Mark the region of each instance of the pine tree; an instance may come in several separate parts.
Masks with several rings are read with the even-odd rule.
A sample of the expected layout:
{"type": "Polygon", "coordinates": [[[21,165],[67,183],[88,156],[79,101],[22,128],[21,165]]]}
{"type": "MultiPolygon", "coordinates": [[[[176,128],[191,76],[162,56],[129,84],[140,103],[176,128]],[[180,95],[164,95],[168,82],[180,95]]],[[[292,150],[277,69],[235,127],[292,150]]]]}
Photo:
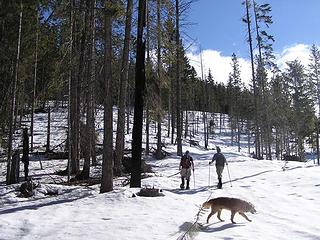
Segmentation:
{"type": "Polygon", "coordinates": [[[319,48],[315,45],[313,44],[310,50],[310,56],[309,73],[309,77],[315,87],[314,90],[315,101],[317,102],[318,108],[318,119],[316,123],[316,135],[317,155],[317,160],[318,166],[320,163],[320,156],[319,143],[320,131],[319,126],[320,118],[319,113],[320,115],[320,52],[319,48]]]}
{"type": "Polygon", "coordinates": [[[275,153],[277,159],[282,159],[283,151],[289,154],[290,150],[287,146],[289,131],[289,119],[291,114],[290,99],[290,95],[286,87],[286,83],[284,78],[279,71],[277,72],[271,81],[270,86],[270,92],[272,100],[271,103],[271,108],[270,112],[272,125],[275,130],[275,153]]]}
{"type": "Polygon", "coordinates": [[[228,98],[229,112],[231,128],[232,135],[231,136],[231,142],[233,145],[234,129],[237,129],[238,133],[237,139],[238,145],[238,149],[240,152],[240,131],[241,133],[240,124],[240,114],[239,109],[240,111],[239,100],[239,95],[241,94],[241,90],[242,86],[240,74],[241,74],[240,70],[240,66],[236,55],[233,52],[232,57],[232,62],[231,64],[232,70],[229,75],[229,80],[227,88],[228,88],[228,98]]]}
{"type": "Polygon", "coordinates": [[[290,121],[291,127],[293,131],[296,144],[296,152],[302,161],[304,158],[304,139],[309,136],[311,136],[314,128],[314,113],[313,104],[311,90],[311,84],[309,80],[306,75],[304,66],[297,60],[287,63],[288,67],[285,74],[285,78],[288,85],[288,89],[290,93],[291,99],[292,115],[290,121]]]}

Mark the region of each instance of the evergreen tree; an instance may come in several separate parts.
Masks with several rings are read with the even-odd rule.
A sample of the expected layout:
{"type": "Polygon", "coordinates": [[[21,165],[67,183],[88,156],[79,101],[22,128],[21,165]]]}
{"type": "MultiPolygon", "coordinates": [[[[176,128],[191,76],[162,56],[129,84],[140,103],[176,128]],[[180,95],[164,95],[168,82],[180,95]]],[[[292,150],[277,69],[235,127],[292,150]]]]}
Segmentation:
{"type": "Polygon", "coordinates": [[[317,160],[318,166],[320,163],[320,156],[319,143],[320,131],[319,127],[320,117],[320,70],[320,52],[319,48],[315,45],[313,44],[310,50],[310,56],[309,73],[309,77],[315,87],[314,88],[314,99],[318,106],[318,119],[316,123],[316,136],[317,156],[317,160]]]}
{"type": "Polygon", "coordinates": [[[290,125],[294,135],[296,146],[296,152],[299,156],[301,160],[304,160],[304,142],[305,138],[311,136],[313,132],[314,128],[315,121],[314,110],[314,105],[312,100],[311,87],[311,83],[306,74],[304,66],[298,60],[294,60],[294,61],[286,63],[288,67],[285,73],[285,78],[290,95],[291,98],[292,116],[290,116],[290,125]]]}
{"type": "Polygon", "coordinates": [[[240,66],[236,55],[233,52],[231,61],[232,60],[231,64],[232,70],[229,74],[229,79],[227,89],[228,87],[228,99],[230,123],[231,131],[231,142],[233,145],[234,131],[236,128],[238,132],[238,140],[237,138],[239,150],[240,152],[240,138],[239,140],[241,128],[240,127],[239,97],[240,97],[242,85],[241,80],[240,73],[240,66]]]}

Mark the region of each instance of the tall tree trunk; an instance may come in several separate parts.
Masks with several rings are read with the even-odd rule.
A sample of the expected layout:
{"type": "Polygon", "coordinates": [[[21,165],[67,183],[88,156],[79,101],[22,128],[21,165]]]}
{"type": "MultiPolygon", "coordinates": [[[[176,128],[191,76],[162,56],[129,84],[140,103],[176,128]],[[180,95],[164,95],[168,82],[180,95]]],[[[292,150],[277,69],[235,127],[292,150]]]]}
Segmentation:
{"type": "Polygon", "coordinates": [[[167,135],[168,139],[170,137],[171,121],[171,94],[169,94],[168,105],[167,120],[168,124],[167,129],[167,135]]]}
{"type": "Polygon", "coordinates": [[[90,54],[89,54],[91,58],[89,62],[89,66],[88,69],[90,76],[89,75],[90,80],[89,85],[89,103],[90,107],[88,115],[89,113],[88,125],[89,123],[90,141],[91,151],[92,165],[95,166],[97,165],[96,152],[96,142],[95,121],[95,106],[94,91],[96,84],[96,72],[95,74],[96,68],[96,62],[95,41],[95,25],[96,13],[95,8],[96,4],[96,0],[91,0],[91,20],[90,18],[91,26],[91,47],[90,54]]]}
{"type": "Polygon", "coordinates": [[[176,120],[175,113],[175,96],[176,98],[174,91],[175,93],[174,84],[174,80],[172,77],[171,82],[171,89],[170,93],[171,99],[170,105],[171,103],[171,144],[175,144],[174,137],[176,125],[175,122],[176,124],[175,118],[176,120]]]}
{"type": "Polygon", "coordinates": [[[31,144],[30,148],[31,152],[33,152],[34,144],[34,115],[35,107],[36,95],[37,77],[38,56],[39,35],[39,19],[38,8],[37,10],[37,19],[36,34],[35,53],[34,72],[33,90],[32,99],[31,119],[30,130],[31,140],[30,144],[31,144]]]}
{"type": "Polygon", "coordinates": [[[10,115],[9,122],[9,127],[8,144],[7,163],[7,167],[6,184],[11,184],[14,180],[15,179],[11,179],[10,174],[11,176],[12,158],[12,150],[13,134],[14,130],[13,129],[15,116],[16,100],[16,96],[18,77],[19,66],[20,56],[21,34],[22,26],[23,6],[22,0],[20,0],[20,6],[19,25],[18,36],[17,51],[15,69],[15,75],[12,86],[12,94],[10,115]]]}
{"type": "Polygon", "coordinates": [[[137,43],[136,67],[135,80],[135,98],[134,115],[134,119],[132,137],[132,171],[131,176],[130,187],[141,187],[141,152],[142,144],[143,110],[144,99],[145,81],[145,43],[143,40],[143,30],[145,25],[146,5],[146,0],[139,0],[138,15],[137,43]]]}
{"type": "Polygon", "coordinates": [[[112,5],[112,0],[105,0],[105,10],[104,14],[105,26],[105,45],[104,68],[104,75],[105,87],[106,95],[104,99],[104,131],[103,152],[102,175],[100,193],[108,192],[113,190],[113,127],[113,120],[112,97],[112,84],[113,84],[111,67],[112,55],[112,11],[107,7],[112,5]]]}
{"type": "Polygon", "coordinates": [[[187,138],[189,129],[188,127],[189,123],[188,115],[188,111],[186,109],[185,114],[185,126],[184,133],[184,137],[187,138]]]}
{"type": "Polygon", "coordinates": [[[48,109],[48,118],[47,133],[47,141],[46,148],[46,152],[49,153],[50,149],[50,143],[51,127],[51,109],[49,104],[48,109]]]}
{"type": "Polygon", "coordinates": [[[149,1],[146,1],[146,28],[147,26],[146,33],[146,51],[147,55],[146,64],[146,72],[147,70],[146,79],[146,87],[147,91],[145,105],[146,111],[145,109],[146,125],[145,123],[146,131],[146,141],[145,154],[148,156],[150,152],[150,106],[149,108],[150,102],[150,93],[148,90],[148,86],[150,78],[150,73],[152,66],[151,67],[150,53],[151,49],[150,48],[150,12],[149,1]]]}
{"type": "Polygon", "coordinates": [[[125,122],[125,104],[127,88],[128,74],[128,67],[129,55],[130,45],[131,27],[132,15],[133,1],[129,0],[127,2],[127,8],[125,28],[125,32],[124,45],[123,49],[121,66],[120,77],[120,86],[119,97],[118,104],[119,102],[118,111],[118,118],[117,127],[116,140],[115,161],[115,175],[120,176],[122,172],[122,163],[124,144],[125,122]]]}
{"type": "Polygon", "coordinates": [[[320,165],[320,145],[319,141],[320,129],[319,122],[320,124],[320,86],[319,71],[318,67],[319,63],[317,59],[315,59],[316,75],[316,85],[317,93],[318,111],[318,117],[316,123],[316,138],[317,156],[317,164],[320,165]]]}
{"type": "Polygon", "coordinates": [[[161,96],[161,80],[162,82],[161,73],[161,23],[161,0],[157,0],[157,65],[158,95],[158,103],[157,124],[157,143],[156,158],[161,160],[162,156],[162,145],[161,134],[162,136],[161,127],[161,123],[162,119],[161,114],[162,109],[161,96]]]}
{"type": "Polygon", "coordinates": [[[246,6],[246,20],[248,31],[249,44],[250,52],[251,63],[252,79],[253,85],[254,103],[254,107],[255,111],[254,115],[255,121],[255,153],[258,158],[260,158],[260,138],[258,122],[258,106],[257,97],[258,99],[257,92],[254,64],[253,47],[251,32],[251,22],[249,10],[250,4],[250,0],[246,0],[245,2],[246,6]]]}
{"type": "Polygon", "coordinates": [[[83,0],[80,3],[80,18],[77,22],[79,27],[79,40],[76,42],[79,42],[79,50],[80,52],[78,65],[78,69],[76,81],[76,102],[75,125],[74,134],[76,143],[75,152],[75,160],[74,164],[75,168],[75,173],[79,173],[80,169],[80,144],[82,136],[81,132],[83,128],[81,120],[81,94],[83,86],[82,85],[84,81],[85,75],[85,69],[86,43],[87,29],[88,15],[88,9],[85,4],[83,0]],[[83,17],[83,8],[85,9],[83,17]]]}
{"type": "Polygon", "coordinates": [[[67,167],[68,177],[68,183],[70,182],[71,168],[72,154],[73,148],[72,146],[73,142],[71,139],[72,133],[71,135],[72,127],[72,100],[73,95],[72,97],[73,71],[73,62],[74,42],[74,5],[73,1],[75,0],[70,0],[70,35],[69,42],[70,50],[69,48],[70,53],[69,64],[69,69],[68,90],[68,134],[67,138],[68,144],[68,163],[67,167]]]}
{"type": "Polygon", "coordinates": [[[202,51],[200,47],[200,55],[201,73],[201,78],[203,82],[204,80],[203,91],[204,92],[203,99],[204,108],[203,111],[203,124],[205,145],[205,149],[207,149],[208,144],[207,137],[207,128],[206,124],[207,112],[206,114],[207,108],[207,95],[208,97],[207,90],[207,81],[208,80],[204,79],[203,65],[202,58],[202,51]]]}
{"type": "Polygon", "coordinates": [[[95,0],[87,0],[86,3],[85,17],[83,35],[83,40],[86,44],[85,50],[87,54],[85,54],[85,61],[87,62],[87,66],[86,70],[84,74],[85,78],[82,80],[86,83],[85,93],[85,97],[86,105],[85,103],[86,118],[85,131],[81,130],[81,138],[85,139],[86,148],[82,149],[84,153],[84,162],[83,169],[81,175],[81,179],[89,179],[90,175],[90,158],[93,152],[92,147],[92,142],[94,139],[95,132],[94,129],[94,123],[92,118],[94,118],[93,113],[93,86],[94,80],[93,83],[91,77],[92,73],[91,70],[93,62],[92,59],[94,48],[90,45],[95,43],[93,38],[94,32],[94,14],[95,0]],[[89,35],[87,38],[87,30],[89,26],[89,35]]]}
{"type": "Polygon", "coordinates": [[[233,117],[230,117],[230,122],[231,136],[231,146],[233,146],[234,142],[234,126],[233,117]]]}
{"type": "Polygon", "coordinates": [[[75,61],[74,61],[77,50],[79,50],[75,48],[78,46],[78,41],[76,37],[76,24],[81,24],[76,20],[75,9],[74,11],[75,5],[75,0],[71,0],[73,8],[72,10],[72,24],[71,22],[73,32],[71,33],[72,37],[72,51],[71,55],[72,59],[71,72],[71,82],[70,103],[71,107],[70,116],[70,121],[71,119],[70,125],[71,129],[70,130],[71,151],[70,174],[75,174],[79,171],[79,167],[78,150],[79,152],[78,143],[79,138],[78,136],[79,132],[78,123],[79,125],[78,116],[78,90],[78,86],[79,82],[77,77],[75,75],[75,61]]]}
{"type": "Polygon", "coordinates": [[[241,150],[241,138],[240,140],[241,136],[241,130],[239,118],[237,115],[237,122],[238,136],[238,152],[242,151],[241,150]]]}
{"type": "Polygon", "coordinates": [[[248,154],[251,154],[251,130],[250,132],[251,127],[250,120],[247,120],[247,128],[246,126],[247,131],[247,135],[248,143],[247,142],[248,148],[248,154]]]}
{"type": "Polygon", "coordinates": [[[179,18],[180,20],[179,0],[176,0],[176,7],[175,5],[176,11],[176,111],[177,139],[177,154],[178,156],[182,156],[182,140],[181,109],[181,89],[180,68],[180,64],[181,60],[180,51],[180,23],[179,18]]]}

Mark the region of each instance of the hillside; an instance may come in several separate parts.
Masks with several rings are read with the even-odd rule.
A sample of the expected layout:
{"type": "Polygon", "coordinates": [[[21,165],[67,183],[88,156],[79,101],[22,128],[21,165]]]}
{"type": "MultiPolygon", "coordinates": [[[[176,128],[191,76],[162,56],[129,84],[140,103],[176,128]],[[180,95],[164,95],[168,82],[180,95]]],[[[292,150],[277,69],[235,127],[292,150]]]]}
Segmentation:
{"type": "MultiPolygon", "coordinates": [[[[66,160],[42,160],[43,170],[40,169],[39,161],[31,161],[30,174],[36,182],[41,184],[32,198],[21,198],[16,190],[19,185],[5,186],[5,163],[1,162],[0,209],[0,240],[23,239],[160,239],[218,239],[320,239],[320,228],[317,223],[320,213],[317,201],[320,197],[320,186],[317,180],[320,173],[320,168],[311,162],[304,163],[290,162],[284,166],[284,161],[254,160],[244,152],[238,153],[236,147],[230,146],[227,127],[221,134],[217,134],[209,140],[209,147],[220,146],[229,163],[230,180],[226,168],[223,175],[223,189],[217,190],[215,186],[217,182],[214,166],[209,167],[208,163],[215,151],[205,150],[201,147],[190,147],[184,143],[183,150],[189,150],[195,161],[195,175],[192,179],[190,190],[179,190],[180,180],[179,175],[171,176],[178,172],[179,158],[175,156],[176,147],[167,143],[165,151],[173,154],[163,160],[157,161],[150,157],[146,161],[152,165],[154,172],[142,181],[144,187],[162,188],[164,196],[152,198],[133,196],[140,190],[122,186],[127,177],[115,179],[114,192],[99,194],[99,185],[84,185],[68,186],[62,183],[67,180],[53,173],[66,167],[66,160]],[[236,224],[230,223],[230,212],[224,210],[221,215],[225,222],[220,222],[215,215],[210,220],[209,224],[205,223],[209,211],[201,211],[198,219],[197,217],[202,203],[211,198],[222,196],[234,197],[253,202],[258,214],[246,214],[253,222],[248,222],[238,214],[234,217],[236,224]],[[46,196],[47,191],[56,191],[58,195],[46,196]]],[[[45,124],[38,124],[38,136],[39,144],[44,137],[40,133],[44,134],[45,124]]],[[[55,131],[54,142],[59,142],[64,131],[55,131]]],[[[101,166],[91,169],[91,176],[99,176],[101,166]]],[[[62,121],[63,113],[57,113],[53,120],[62,121]]],[[[37,115],[37,120],[45,122],[45,116],[37,115]]],[[[201,135],[197,135],[197,139],[201,142],[201,135]]]]}

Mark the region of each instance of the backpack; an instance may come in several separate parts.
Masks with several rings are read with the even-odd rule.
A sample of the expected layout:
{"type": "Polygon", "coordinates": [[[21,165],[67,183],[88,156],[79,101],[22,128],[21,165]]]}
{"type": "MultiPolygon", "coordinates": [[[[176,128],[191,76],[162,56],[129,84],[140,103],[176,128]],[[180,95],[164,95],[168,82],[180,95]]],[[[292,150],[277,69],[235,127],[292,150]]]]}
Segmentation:
{"type": "Polygon", "coordinates": [[[191,166],[191,162],[192,160],[190,156],[188,156],[184,155],[181,159],[180,166],[181,164],[182,168],[189,168],[191,166]]]}

